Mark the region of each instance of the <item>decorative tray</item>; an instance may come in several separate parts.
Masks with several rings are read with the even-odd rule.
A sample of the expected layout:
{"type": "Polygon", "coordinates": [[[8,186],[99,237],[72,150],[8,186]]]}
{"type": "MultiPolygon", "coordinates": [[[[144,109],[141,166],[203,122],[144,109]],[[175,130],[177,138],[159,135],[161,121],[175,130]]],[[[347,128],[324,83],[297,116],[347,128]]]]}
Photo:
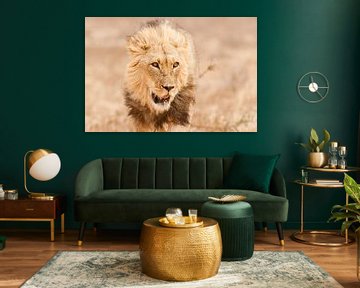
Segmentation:
{"type": "Polygon", "coordinates": [[[170,223],[166,217],[161,218],[159,219],[159,223],[161,226],[173,228],[191,228],[198,227],[203,225],[203,221],[198,217],[198,222],[193,223],[189,222],[191,221],[190,218],[191,217],[185,216],[185,224],[180,224],[170,223]]]}
{"type": "Polygon", "coordinates": [[[212,197],[208,197],[208,199],[209,199],[216,202],[223,202],[221,203],[228,202],[233,202],[242,201],[246,199],[246,196],[240,195],[225,195],[220,198],[212,197]]]}

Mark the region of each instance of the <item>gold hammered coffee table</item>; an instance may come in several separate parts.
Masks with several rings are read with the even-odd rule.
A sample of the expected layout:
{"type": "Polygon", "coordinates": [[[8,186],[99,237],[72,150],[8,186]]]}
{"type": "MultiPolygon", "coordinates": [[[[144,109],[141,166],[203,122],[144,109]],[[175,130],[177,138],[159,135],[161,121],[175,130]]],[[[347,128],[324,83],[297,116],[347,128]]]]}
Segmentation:
{"type": "Polygon", "coordinates": [[[142,272],[153,278],[170,281],[188,281],[208,278],[216,275],[220,266],[222,251],[222,243],[220,229],[216,220],[202,217],[197,220],[205,222],[202,226],[191,228],[174,228],[164,227],[159,224],[160,217],[149,219],[143,222],[140,240],[140,257],[142,272]]]}

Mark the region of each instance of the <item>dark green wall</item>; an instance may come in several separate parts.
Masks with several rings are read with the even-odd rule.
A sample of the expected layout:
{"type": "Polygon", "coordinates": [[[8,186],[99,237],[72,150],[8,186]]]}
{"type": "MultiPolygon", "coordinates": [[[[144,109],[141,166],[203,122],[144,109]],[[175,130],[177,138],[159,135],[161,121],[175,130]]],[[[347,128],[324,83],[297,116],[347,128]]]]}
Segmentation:
{"type": "MultiPolygon", "coordinates": [[[[293,143],[306,140],[311,126],[317,129],[328,128],[335,139],[347,146],[349,150],[348,163],[355,165],[357,142],[358,116],[360,106],[359,95],[360,2],[355,0],[304,0],[193,1],[152,1],[151,6],[149,1],[22,1],[0,1],[0,97],[1,101],[0,148],[0,183],[4,183],[5,188],[22,188],[23,183],[22,168],[23,155],[27,150],[43,147],[57,151],[62,161],[62,170],[56,178],[46,183],[30,181],[29,185],[33,190],[67,194],[69,206],[67,220],[68,227],[77,227],[73,220],[72,211],[73,184],[77,172],[84,163],[97,157],[118,156],[219,156],[230,155],[235,151],[258,153],[282,153],[278,166],[287,178],[290,203],[289,220],[287,227],[298,227],[299,188],[291,184],[291,180],[298,176],[299,166],[304,165],[306,153],[293,143]],[[84,20],[86,16],[258,16],[258,133],[171,133],[167,134],[127,133],[84,133],[84,20]],[[331,86],[329,94],[325,100],[318,104],[309,104],[300,99],[296,92],[296,85],[301,75],[310,71],[319,71],[327,75],[331,86]]],[[[344,193],[340,190],[310,190],[306,195],[307,221],[311,227],[325,227],[331,205],[344,202],[344,193]]],[[[235,32],[233,37],[242,37],[235,32]]]]}

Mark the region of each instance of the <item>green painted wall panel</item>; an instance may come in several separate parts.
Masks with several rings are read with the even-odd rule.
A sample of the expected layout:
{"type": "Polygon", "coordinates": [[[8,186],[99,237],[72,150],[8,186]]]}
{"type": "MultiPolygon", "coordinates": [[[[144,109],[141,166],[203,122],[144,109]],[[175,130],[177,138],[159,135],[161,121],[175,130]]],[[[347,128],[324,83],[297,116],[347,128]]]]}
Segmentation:
{"type": "MultiPolygon", "coordinates": [[[[1,106],[0,143],[0,181],[8,188],[21,188],[23,184],[22,167],[23,156],[27,150],[43,147],[50,148],[58,153],[62,161],[62,170],[54,180],[42,183],[30,179],[29,185],[33,190],[67,194],[69,210],[66,223],[70,227],[77,227],[72,218],[72,199],[75,176],[80,167],[86,162],[98,157],[136,156],[230,156],[235,150],[252,153],[282,153],[278,165],[286,177],[290,202],[289,221],[286,227],[297,227],[299,189],[290,182],[298,176],[299,167],[305,163],[306,153],[293,143],[306,140],[311,126],[319,130],[327,127],[334,138],[349,148],[349,164],[355,165],[360,102],[359,95],[360,2],[353,0],[306,0],[180,1],[155,1],[150,5],[148,1],[127,2],[123,1],[0,1],[0,25],[1,29],[0,50],[0,102],[1,106]],[[124,133],[84,133],[84,20],[86,16],[258,16],[258,133],[172,133],[168,134],[124,133]],[[300,77],[308,71],[320,71],[328,77],[331,86],[329,94],[323,102],[314,105],[301,101],[296,92],[296,84],[300,77]]],[[[306,222],[320,228],[327,227],[326,221],[332,204],[344,202],[343,191],[310,190],[306,195],[306,222]]],[[[233,37],[242,37],[235,32],[233,37]]]]}

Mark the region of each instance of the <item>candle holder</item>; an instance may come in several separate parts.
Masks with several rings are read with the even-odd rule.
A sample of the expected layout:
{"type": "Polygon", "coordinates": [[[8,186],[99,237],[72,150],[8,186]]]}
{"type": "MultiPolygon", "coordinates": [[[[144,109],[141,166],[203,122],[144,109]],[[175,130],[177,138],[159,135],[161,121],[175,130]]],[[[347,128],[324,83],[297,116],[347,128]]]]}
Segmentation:
{"type": "Polygon", "coordinates": [[[341,159],[339,159],[338,164],[338,168],[341,169],[346,169],[346,162],[345,158],[347,154],[346,147],[344,146],[340,146],[338,149],[338,155],[339,155],[341,159]]]}
{"type": "Polygon", "coordinates": [[[328,164],[329,168],[334,169],[336,169],[338,164],[337,155],[338,149],[338,143],[336,142],[330,142],[329,148],[329,152],[330,156],[328,162],[328,164]]]}
{"type": "Polygon", "coordinates": [[[303,169],[301,171],[301,182],[304,183],[308,183],[308,171],[307,171],[303,169]]]}

